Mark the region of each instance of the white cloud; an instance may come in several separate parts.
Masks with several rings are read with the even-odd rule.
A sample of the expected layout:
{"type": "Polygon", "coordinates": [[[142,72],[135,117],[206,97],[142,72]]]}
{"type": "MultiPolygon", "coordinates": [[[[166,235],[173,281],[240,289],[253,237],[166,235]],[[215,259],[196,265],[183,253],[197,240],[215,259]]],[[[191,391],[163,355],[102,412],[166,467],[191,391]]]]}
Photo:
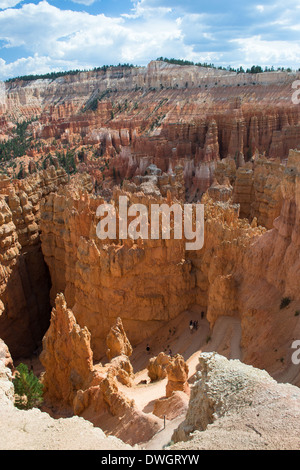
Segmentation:
{"type": "MultiPolygon", "coordinates": [[[[43,57],[36,55],[25,58],[20,58],[13,62],[8,64],[4,60],[0,58],[0,73],[2,76],[2,80],[11,77],[15,77],[20,75],[41,74],[48,73],[50,70],[55,71],[59,71],[67,65],[65,61],[62,62],[58,59],[54,60],[53,58],[43,56],[43,57]]],[[[69,62],[68,69],[77,69],[76,64],[69,62]]]]}
{"type": "Polygon", "coordinates": [[[20,3],[23,0],[0,0],[0,9],[12,8],[13,7],[20,3]]]}
{"type": "MultiPolygon", "coordinates": [[[[252,4],[251,15],[252,21],[243,22],[223,10],[214,13],[196,5],[194,11],[184,11],[183,1],[179,9],[177,0],[165,2],[161,0],[144,0],[132,1],[132,12],[115,17],[81,11],[63,10],[43,0],[37,4],[25,3],[16,8],[8,8],[0,10],[0,44],[5,53],[2,57],[9,57],[9,50],[22,51],[23,57],[11,62],[0,60],[0,79],[26,74],[43,73],[55,70],[79,69],[91,68],[105,64],[113,64],[128,62],[139,65],[145,65],[151,60],[161,56],[187,59],[196,62],[212,62],[218,65],[246,66],[255,64],[266,65],[298,66],[300,54],[297,41],[292,41],[297,34],[300,22],[298,0],[286,0],[287,7],[283,10],[279,3],[274,3],[252,4]],[[232,20],[238,20],[234,27],[232,20]]],[[[16,0],[0,0],[0,5],[17,5],[16,0]]],[[[90,5],[94,0],[72,0],[90,5]]],[[[246,15],[251,14],[249,3],[246,15]]]]}
{"type": "Polygon", "coordinates": [[[89,6],[93,4],[96,1],[94,0],[72,0],[72,2],[79,4],[86,5],[84,6],[89,6]]]}
{"type": "Polygon", "coordinates": [[[154,16],[157,18],[172,12],[172,8],[168,7],[164,7],[158,6],[154,7],[147,4],[147,0],[139,0],[141,1],[134,2],[134,5],[132,9],[132,13],[130,14],[122,14],[121,16],[128,19],[147,18],[153,17],[154,16]]]}
{"type": "Polygon", "coordinates": [[[283,66],[287,66],[294,63],[294,64],[298,63],[300,55],[300,46],[298,42],[289,41],[281,41],[277,40],[269,41],[264,40],[259,36],[253,36],[253,37],[234,39],[229,42],[236,44],[239,53],[243,60],[244,64],[253,65],[253,64],[262,65],[275,65],[280,64],[283,66]]]}
{"type": "Polygon", "coordinates": [[[123,20],[119,18],[109,18],[102,14],[98,15],[90,15],[85,12],[77,12],[69,10],[61,10],[49,4],[45,0],[37,4],[26,4],[20,9],[11,9],[0,12],[0,38],[6,41],[8,46],[22,46],[26,47],[28,51],[42,55],[47,54],[53,56],[57,53],[64,55],[64,51],[76,46],[76,40],[83,46],[81,38],[87,37],[89,41],[93,33],[95,36],[93,43],[93,47],[105,45],[107,37],[112,37],[120,32],[123,28],[122,26],[123,20]]]}
{"type": "Polygon", "coordinates": [[[143,18],[126,20],[122,17],[108,17],[103,14],[93,15],[88,13],[68,10],[61,10],[43,0],[37,4],[24,4],[22,8],[5,10],[0,13],[0,40],[4,40],[6,48],[21,47],[27,50],[30,57],[9,64],[4,61],[0,62],[0,77],[5,78],[18,70],[18,76],[27,73],[41,73],[40,70],[49,67],[48,71],[58,67],[65,69],[76,68],[90,68],[105,64],[116,64],[120,62],[142,63],[146,64],[152,59],[162,55],[173,56],[175,50],[182,58],[190,50],[184,44],[180,28],[175,21],[161,16],[155,17],[147,14],[143,18]]]}

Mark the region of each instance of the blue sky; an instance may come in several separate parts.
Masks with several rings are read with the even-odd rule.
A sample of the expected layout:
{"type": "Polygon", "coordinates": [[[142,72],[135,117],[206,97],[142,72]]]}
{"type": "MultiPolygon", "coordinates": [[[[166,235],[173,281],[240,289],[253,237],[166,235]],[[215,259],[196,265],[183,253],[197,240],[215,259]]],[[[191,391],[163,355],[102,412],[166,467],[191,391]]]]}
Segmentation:
{"type": "Polygon", "coordinates": [[[300,68],[300,0],[286,0],[283,4],[278,0],[248,0],[247,2],[239,0],[187,0],[183,1],[171,0],[34,0],[30,1],[0,0],[0,80],[24,74],[46,73],[54,70],[85,69],[108,64],[129,63],[136,65],[146,65],[151,60],[161,56],[187,59],[196,62],[210,62],[216,65],[239,67],[249,67],[253,65],[300,68]]]}

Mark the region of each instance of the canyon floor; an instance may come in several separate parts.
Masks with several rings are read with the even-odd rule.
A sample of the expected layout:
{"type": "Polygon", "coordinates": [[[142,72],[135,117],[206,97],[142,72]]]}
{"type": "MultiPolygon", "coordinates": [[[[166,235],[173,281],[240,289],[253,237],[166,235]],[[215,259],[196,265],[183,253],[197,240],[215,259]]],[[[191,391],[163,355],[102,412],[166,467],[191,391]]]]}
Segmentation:
{"type": "MultiPolygon", "coordinates": [[[[178,409],[174,409],[175,418],[171,419],[158,419],[153,413],[154,405],[157,400],[165,398],[167,378],[151,383],[149,379],[147,367],[150,358],[157,355],[162,351],[168,354],[179,354],[183,356],[189,368],[189,383],[192,384],[196,379],[196,375],[199,363],[199,355],[203,352],[210,352],[217,351],[229,359],[242,359],[242,352],[240,344],[241,340],[241,325],[238,319],[226,316],[219,318],[211,331],[208,321],[201,315],[202,309],[196,306],[190,310],[184,312],[175,319],[169,322],[148,340],[143,341],[134,348],[130,359],[135,373],[133,387],[127,387],[119,383],[119,389],[129,400],[134,400],[138,409],[159,421],[161,426],[158,432],[146,442],[136,446],[142,450],[160,450],[172,443],[171,439],[174,431],[185,419],[188,406],[188,395],[184,401],[177,402],[178,409]],[[189,325],[191,320],[198,321],[198,328],[191,331],[189,325]],[[146,345],[150,345],[150,353],[146,349],[146,345]]],[[[66,408],[49,408],[44,405],[43,410],[50,413],[58,424],[59,434],[59,440],[63,443],[65,438],[61,418],[70,418],[73,410],[66,408]]],[[[19,359],[26,364],[38,375],[44,371],[37,355],[36,357],[19,359]]],[[[111,417],[107,417],[107,421],[103,420],[103,414],[101,420],[98,424],[107,436],[114,434],[115,422],[111,417]]],[[[233,448],[237,437],[230,432],[224,437],[223,446],[233,448]]],[[[245,446],[249,444],[251,448],[261,448],[261,443],[251,444],[245,439],[245,446]]],[[[139,434],[139,429],[136,425],[131,428],[133,433],[139,434]]],[[[193,444],[186,443],[186,449],[191,449],[193,444]]],[[[107,358],[103,357],[101,363],[105,365],[107,358]]],[[[245,431],[245,424],[241,418],[241,425],[245,431]]],[[[269,419],[268,425],[272,428],[272,419],[269,419]]],[[[284,372],[285,376],[289,375],[289,368],[284,372]]],[[[170,405],[167,405],[166,413],[170,412],[170,405]]],[[[250,425],[248,431],[250,435],[253,431],[250,425]]],[[[282,375],[282,366],[280,362],[279,371],[282,375]]],[[[22,447],[22,438],[17,444],[22,447]]],[[[53,442],[54,449],[59,444],[53,442]]],[[[138,437],[131,435],[131,439],[138,437]]],[[[295,441],[290,444],[295,446],[295,441]]]]}
{"type": "MultiPolygon", "coordinates": [[[[236,359],[241,359],[240,343],[241,333],[239,320],[228,317],[220,317],[211,333],[207,319],[201,316],[202,309],[198,306],[193,309],[184,312],[175,319],[169,322],[149,339],[142,342],[134,348],[130,360],[135,374],[133,386],[129,387],[119,384],[119,390],[127,397],[134,400],[139,410],[147,414],[152,414],[155,401],[166,397],[166,390],[167,378],[151,383],[148,374],[147,366],[151,357],[155,357],[161,352],[174,355],[178,354],[182,355],[189,367],[189,380],[193,382],[193,377],[196,372],[200,353],[218,350],[229,358],[236,359]],[[198,321],[198,328],[191,331],[189,325],[191,320],[198,321]],[[150,353],[146,349],[148,344],[150,348],[150,353]]],[[[161,419],[161,430],[147,442],[140,446],[145,449],[161,449],[170,442],[174,429],[184,420],[188,403],[188,397],[182,410],[182,414],[171,420],[165,420],[161,419]]],[[[43,405],[42,410],[50,413],[52,417],[58,419],[72,416],[72,409],[57,407],[43,405]]],[[[30,358],[20,358],[16,364],[23,362],[39,376],[44,370],[37,355],[30,358]]],[[[107,422],[102,421],[99,425],[107,434],[113,435],[115,423],[109,417],[107,422]]],[[[101,364],[108,362],[107,357],[102,357],[101,364]]]]}

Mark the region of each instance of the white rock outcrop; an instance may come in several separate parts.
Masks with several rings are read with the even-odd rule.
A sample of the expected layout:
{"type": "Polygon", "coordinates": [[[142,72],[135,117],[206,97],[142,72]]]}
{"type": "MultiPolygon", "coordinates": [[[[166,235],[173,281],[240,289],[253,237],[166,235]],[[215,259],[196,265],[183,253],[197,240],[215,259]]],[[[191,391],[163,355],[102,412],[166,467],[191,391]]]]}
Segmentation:
{"type": "Polygon", "coordinates": [[[176,443],[171,449],[282,449],[300,449],[300,391],[298,387],[288,384],[280,384],[270,377],[267,372],[242,363],[238,360],[229,360],[216,353],[202,353],[199,358],[199,365],[198,378],[191,390],[190,400],[186,418],[174,432],[171,440],[176,443]]]}
{"type": "Polygon", "coordinates": [[[130,450],[133,448],[114,437],[107,437],[101,429],[95,427],[88,421],[82,418],[78,417],[54,419],[47,414],[36,408],[29,410],[20,410],[14,407],[14,387],[12,381],[12,373],[10,369],[5,366],[4,361],[0,358],[0,450],[130,450]]]}

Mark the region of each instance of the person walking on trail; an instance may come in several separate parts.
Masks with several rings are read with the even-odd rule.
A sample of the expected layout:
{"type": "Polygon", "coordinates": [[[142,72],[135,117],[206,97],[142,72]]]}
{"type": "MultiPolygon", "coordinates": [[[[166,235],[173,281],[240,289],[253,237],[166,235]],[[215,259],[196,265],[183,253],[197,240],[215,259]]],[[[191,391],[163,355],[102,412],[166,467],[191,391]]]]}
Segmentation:
{"type": "Polygon", "coordinates": [[[192,320],[190,322],[190,326],[189,326],[191,333],[192,333],[194,326],[194,324],[192,320]]]}

